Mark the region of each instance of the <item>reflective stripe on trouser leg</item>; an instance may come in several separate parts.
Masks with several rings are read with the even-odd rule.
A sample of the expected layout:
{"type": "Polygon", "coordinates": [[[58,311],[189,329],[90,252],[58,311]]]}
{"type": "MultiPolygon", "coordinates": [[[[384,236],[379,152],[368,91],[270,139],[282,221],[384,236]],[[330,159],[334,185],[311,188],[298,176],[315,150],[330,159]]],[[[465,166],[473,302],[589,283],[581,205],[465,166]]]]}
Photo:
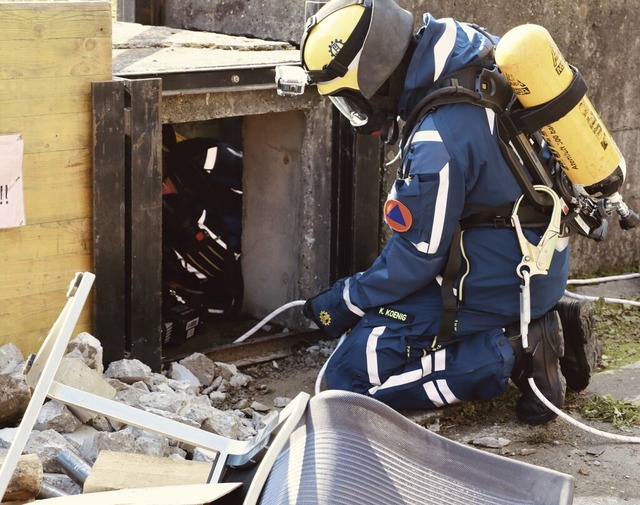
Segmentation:
{"type": "Polygon", "coordinates": [[[325,375],[329,388],[350,390],[370,395],[396,408],[435,408],[461,401],[489,399],[495,397],[506,389],[513,364],[513,352],[501,330],[494,330],[474,335],[438,351],[424,355],[420,352],[408,360],[406,350],[406,339],[383,327],[356,329],[349,335],[330,361],[325,375]]]}

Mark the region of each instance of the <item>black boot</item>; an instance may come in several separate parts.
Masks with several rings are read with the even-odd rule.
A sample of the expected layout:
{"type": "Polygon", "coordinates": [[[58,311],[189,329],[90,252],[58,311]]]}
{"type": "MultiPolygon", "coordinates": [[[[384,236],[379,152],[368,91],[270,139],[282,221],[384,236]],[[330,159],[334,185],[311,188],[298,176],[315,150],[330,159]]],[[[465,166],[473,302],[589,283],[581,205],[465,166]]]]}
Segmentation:
{"type": "Polygon", "coordinates": [[[563,354],[563,336],[557,312],[551,311],[541,318],[531,322],[528,331],[528,342],[531,354],[524,352],[520,336],[510,338],[514,349],[516,359],[511,378],[523,394],[516,404],[516,413],[521,421],[534,425],[545,423],[555,418],[556,414],[547,408],[537,397],[527,382],[531,373],[538,390],[558,408],[563,407],[565,388],[565,383],[560,368],[559,361],[563,354]]]}
{"type": "Polygon", "coordinates": [[[588,385],[592,374],[595,370],[601,355],[601,346],[596,337],[592,335],[593,323],[593,307],[589,301],[564,298],[558,302],[556,309],[560,316],[564,338],[565,350],[564,356],[560,360],[561,371],[566,379],[567,389],[574,391],[583,391],[588,385]]]}

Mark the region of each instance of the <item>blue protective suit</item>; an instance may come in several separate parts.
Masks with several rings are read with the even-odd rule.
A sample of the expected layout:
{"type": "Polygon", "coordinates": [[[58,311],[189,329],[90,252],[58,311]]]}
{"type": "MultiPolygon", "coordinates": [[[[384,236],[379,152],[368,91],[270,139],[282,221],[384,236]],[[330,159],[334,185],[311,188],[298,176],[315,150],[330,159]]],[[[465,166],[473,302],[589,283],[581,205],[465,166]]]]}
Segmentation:
{"type": "MultiPolygon", "coordinates": [[[[397,408],[436,407],[463,400],[486,399],[496,396],[506,388],[515,357],[502,328],[519,320],[519,279],[515,268],[523,258],[515,232],[512,228],[474,227],[463,230],[461,240],[463,262],[455,282],[458,300],[458,326],[452,342],[435,351],[431,345],[438,333],[442,314],[441,278],[457,223],[484,208],[512,203],[523,193],[500,152],[494,111],[463,102],[438,107],[416,126],[404,157],[405,178],[396,180],[385,206],[385,221],[395,231],[382,252],[369,269],[337,282],[324,296],[340,312],[339,323],[353,328],[328,364],[326,375],[328,387],[351,390],[371,395],[397,408]]],[[[426,13],[423,28],[416,34],[417,44],[408,68],[399,113],[404,119],[428,89],[440,77],[469,65],[489,66],[490,42],[476,29],[452,19],[436,19],[426,13]]],[[[548,274],[531,277],[531,318],[539,318],[554,307],[565,291],[569,262],[568,239],[560,239],[548,274]]],[[[536,244],[544,230],[526,229],[528,240],[536,244]]]]}

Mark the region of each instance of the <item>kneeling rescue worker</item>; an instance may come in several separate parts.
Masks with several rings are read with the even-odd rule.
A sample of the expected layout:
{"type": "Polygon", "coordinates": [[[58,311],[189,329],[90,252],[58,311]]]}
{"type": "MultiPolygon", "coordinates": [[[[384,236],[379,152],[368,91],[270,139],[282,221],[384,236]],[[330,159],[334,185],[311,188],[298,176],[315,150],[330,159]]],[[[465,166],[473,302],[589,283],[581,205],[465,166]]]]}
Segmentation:
{"type": "MultiPolygon", "coordinates": [[[[488,108],[462,102],[438,105],[422,116],[404,140],[402,168],[384,206],[385,221],[394,233],[369,269],[343,279],[306,302],[304,313],[332,338],[348,333],[328,363],[325,378],[329,388],[361,392],[399,409],[440,407],[458,402],[490,399],[504,392],[511,378],[523,394],[516,404],[517,417],[530,424],[546,423],[556,416],[535,397],[527,382],[519,325],[521,310],[519,296],[521,281],[515,269],[524,257],[516,233],[508,218],[499,226],[495,218],[488,226],[482,209],[511,209],[523,192],[501,151],[494,112],[488,108]],[[443,314],[445,271],[453,268],[452,287],[456,297],[452,330],[447,333],[443,314]],[[450,260],[450,248],[458,249],[458,262],[450,260]]],[[[414,17],[391,0],[332,0],[307,22],[301,46],[302,66],[320,94],[328,96],[359,133],[389,135],[398,117],[405,121],[419,101],[445,77],[470,67],[493,69],[495,44],[489,34],[466,23],[424,15],[424,26],[414,35],[414,17]]],[[[562,408],[566,387],[580,391],[587,386],[594,363],[590,304],[562,299],[569,271],[569,237],[558,237],[547,274],[531,278],[529,348],[533,349],[533,377],[538,388],[555,405],[562,408]]],[[[523,226],[526,239],[535,245],[545,233],[547,223],[523,226]]]]}

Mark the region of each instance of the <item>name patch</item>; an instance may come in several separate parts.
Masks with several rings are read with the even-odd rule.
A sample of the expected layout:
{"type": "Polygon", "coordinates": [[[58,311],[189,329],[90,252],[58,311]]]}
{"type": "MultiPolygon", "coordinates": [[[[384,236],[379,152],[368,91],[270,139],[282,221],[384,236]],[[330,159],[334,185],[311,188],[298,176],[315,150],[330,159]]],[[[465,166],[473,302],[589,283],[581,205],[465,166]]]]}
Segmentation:
{"type": "Polygon", "coordinates": [[[378,311],[378,315],[391,319],[403,322],[409,324],[414,321],[414,315],[399,311],[395,309],[391,308],[383,307],[379,307],[378,311]]]}

